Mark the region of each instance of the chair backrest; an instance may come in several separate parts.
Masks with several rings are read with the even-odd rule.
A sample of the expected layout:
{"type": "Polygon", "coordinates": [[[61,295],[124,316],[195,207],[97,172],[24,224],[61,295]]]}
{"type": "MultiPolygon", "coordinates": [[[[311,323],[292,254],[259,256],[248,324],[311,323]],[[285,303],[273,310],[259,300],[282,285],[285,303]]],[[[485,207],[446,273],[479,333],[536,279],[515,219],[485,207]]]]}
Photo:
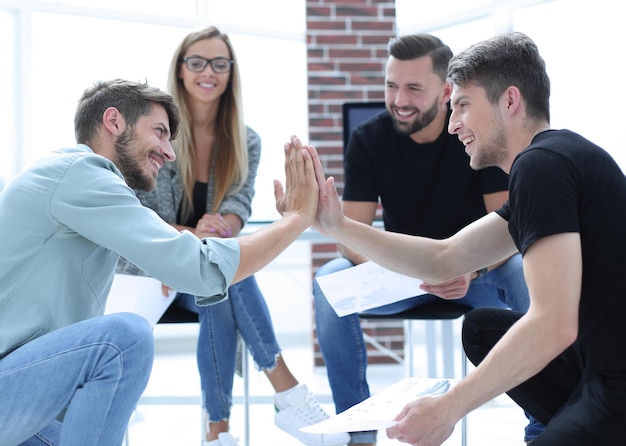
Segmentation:
{"type": "Polygon", "coordinates": [[[183,308],[176,305],[171,305],[165,312],[158,322],[159,324],[164,323],[195,323],[199,322],[198,314],[183,308]]]}
{"type": "Polygon", "coordinates": [[[374,102],[347,102],[342,105],[343,125],[343,133],[344,153],[348,143],[350,135],[355,126],[365,121],[386,109],[384,101],[378,101],[374,102]]]}

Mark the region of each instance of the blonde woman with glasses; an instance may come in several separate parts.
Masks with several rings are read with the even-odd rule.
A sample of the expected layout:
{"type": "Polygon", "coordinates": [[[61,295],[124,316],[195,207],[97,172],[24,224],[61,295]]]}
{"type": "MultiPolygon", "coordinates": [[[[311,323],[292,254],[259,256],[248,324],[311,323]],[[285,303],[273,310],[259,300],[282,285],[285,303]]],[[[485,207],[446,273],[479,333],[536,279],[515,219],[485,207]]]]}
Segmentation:
{"type": "MultiPolygon", "coordinates": [[[[138,192],[139,199],[177,229],[191,231],[198,237],[236,237],[250,216],[256,175],[260,157],[261,143],[259,136],[243,123],[241,81],[236,56],[228,36],[214,27],[210,26],[190,32],[178,46],[171,61],[168,88],[180,106],[181,118],[179,137],[174,143],[177,159],[162,169],[155,190],[149,193],[138,192]]],[[[238,441],[228,433],[237,351],[237,336],[241,335],[257,366],[268,378],[275,391],[276,425],[308,446],[343,445],[349,441],[348,434],[318,435],[303,433],[299,429],[328,417],[304,384],[300,384],[287,367],[276,339],[267,305],[255,278],[251,277],[229,287],[229,298],[217,304],[204,307],[196,306],[194,295],[178,293],[174,304],[199,313],[200,331],[197,349],[197,360],[201,381],[206,430],[204,446],[232,446],[238,441]]],[[[117,272],[137,274],[142,273],[127,262],[121,262],[117,272]]],[[[176,262],[176,253],[172,253],[171,262],[176,262]]]]}

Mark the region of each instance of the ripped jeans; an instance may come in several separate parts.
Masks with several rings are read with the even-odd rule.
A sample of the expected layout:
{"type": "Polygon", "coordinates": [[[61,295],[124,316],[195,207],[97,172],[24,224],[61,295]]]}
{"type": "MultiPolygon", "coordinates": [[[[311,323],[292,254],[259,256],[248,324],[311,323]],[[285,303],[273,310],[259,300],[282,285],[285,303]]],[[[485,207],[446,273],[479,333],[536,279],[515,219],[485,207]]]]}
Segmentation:
{"type": "Polygon", "coordinates": [[[276,360],[281,351],[276,338],[268,307],[254,277],[252,276],[231,286],[228,290],[229,298],[216,304],[207,306],[197,306],[193,295],[179,293],[173,305],[179,305],[198,314],[200,323],[197,351],[197,362],[201,383],[203,398],[203,405],[209,415],[209,421],[214,422],[229,419],[232,402],[232,393],[237,357],[237,334],[241,335],[259,370],[271,370],[276,367],[276,360]]]}

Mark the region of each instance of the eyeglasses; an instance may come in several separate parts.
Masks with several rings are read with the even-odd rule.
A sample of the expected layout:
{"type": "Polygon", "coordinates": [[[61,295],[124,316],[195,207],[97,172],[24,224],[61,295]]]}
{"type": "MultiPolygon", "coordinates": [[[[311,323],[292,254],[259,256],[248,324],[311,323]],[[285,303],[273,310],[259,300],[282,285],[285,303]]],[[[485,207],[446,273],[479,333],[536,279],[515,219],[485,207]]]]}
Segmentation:
{"type": "Polygon", "coordinates": [[[210,64],[212,69],[215,73],[226,73],[230,71],[234,60],[223,57],[218,57],[211,59],[207,59],[203,57],[199,56],[191,56],[181,59],[186,65],[189,71],[196,72],[201,72],[205,69],[208,64],[210,64]]]}

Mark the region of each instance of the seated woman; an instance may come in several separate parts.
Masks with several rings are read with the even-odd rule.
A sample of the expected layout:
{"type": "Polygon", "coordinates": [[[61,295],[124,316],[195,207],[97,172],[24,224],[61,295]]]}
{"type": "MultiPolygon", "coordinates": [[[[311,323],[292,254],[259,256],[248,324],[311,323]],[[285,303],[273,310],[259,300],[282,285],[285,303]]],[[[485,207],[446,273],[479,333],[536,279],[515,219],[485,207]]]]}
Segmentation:
{"type": "MultiPolygon", "coordinates": [[[[249,217],[261,147],[260,137],[243,123],[240,79],[236,57],[228,36],[213,27],[206,27],[189,33],[179,45],[172,59],[169,75],[169,90],[179,104],[181,113],[180,136],[173,144],[177,155],[177,161],[163,165],[159,174],[156,187],[151,193],[137,192],[138,197],[144,205],[153,209],[166,221],[178,229],[191,231],[198,237],[236,237],[249,217]]],[[[195,296],[179,293],[172,305],[178,305],[199,314],[200,331],[197,349],[197,362],[201,380],[206,433],[203,446],[232,446],[237,441],[228,433],[237,350],[238,333],[242,336],[258,368],[264,372],[275,390],[276,425],[308,446],[343,445],[349,441],[349,434],[319,435],[300,432],[299,428],[321,421],[328,416],[303,384],[299,383],[285,363],[275,336],[267,305],[255,279],[251,277],[228,288],[228,299],[211,306],[196,306],[195,296]]],[[[117,273],[142,274],[136,267],[121,258],[117,273]]],[[[177,262],[175,256],[167,261],[177,262]]]]}

